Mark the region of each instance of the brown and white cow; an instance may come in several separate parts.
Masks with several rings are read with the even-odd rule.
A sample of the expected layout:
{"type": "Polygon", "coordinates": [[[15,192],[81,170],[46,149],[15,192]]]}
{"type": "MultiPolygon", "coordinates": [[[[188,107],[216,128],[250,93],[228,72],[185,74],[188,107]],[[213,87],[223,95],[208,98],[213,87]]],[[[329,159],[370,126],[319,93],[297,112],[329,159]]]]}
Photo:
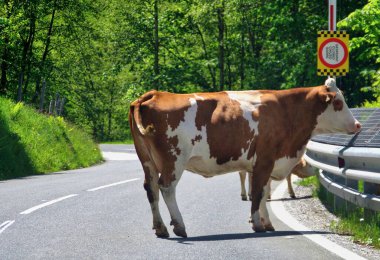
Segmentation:
{"type": "Polygon", "coordinates": [[[331,78],[322,86],[275,91],[270,90],[250,91],[229,91],[213,93],[178,94],[154,91],[147,92],[131,104],[129,120],[136,150],[145,174],[144,185],[153,215],[153,227],[158,237],[168,237],[169,233],[161,217],[158,202],[160,189],[171,216],[171,223],[174,227],[174,233],[179,236],[186,237],[185,225],[176,201],[176,186],[184,170],[190,171],[208,177],[241,170],[253,173],[252,178],[253,187],[251,212],[253,229],[257,232],[262,232],[274,230],[268,215],[266,204],[268,188],[266,184],[271,176],[278,179],[285,178],[299,161],[304,153],[307,142],[315,134],[336,132],[357,133],[361,127],[348,108],[340,91],[336,86],[335,80],[331,78]]]}
{"type": "MultiPolygon", "coordinates": [[[[292,184],[291,180],[291,176],[294,175],[298,176],[300,178],[306,178],[315,175],[315,170],[311,165],[307,163],[305,159],[301,158],[301,161],[291,170],[291,174],[290,174],[286,177],[288,189],[288,192],[291,198],[296,198],[296,197],[292,184]]],[[[241,186],[241,196],[242,200],[246,201],[247,199],[252,200],[251,192],[252,182],[252,173],[249,173],[245,171],[239,171],[240,182],[241,186]],[[245,182],[247,174],[249,176],[248,179],[248,189],[249,193],[247,197],[247,191],[245,187],[245,182]]],[[[268,192],[268,198],[270,201],[271,195],[271,181],[273,178],[271,177],[267,183],[269,191],[268,192]]]]}

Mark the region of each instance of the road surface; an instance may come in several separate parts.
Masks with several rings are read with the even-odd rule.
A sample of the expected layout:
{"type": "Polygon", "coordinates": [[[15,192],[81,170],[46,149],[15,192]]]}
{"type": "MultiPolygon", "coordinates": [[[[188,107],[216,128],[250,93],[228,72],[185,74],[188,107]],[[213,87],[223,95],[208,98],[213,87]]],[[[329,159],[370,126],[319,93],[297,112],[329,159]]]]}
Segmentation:
{"type": "Polygon", "coordinates": [[[298,230],[306,232],[300,233],[292,230],[276,217],[270,213],[276,232],[254,234],[248,221],[250,203],[241,201],[239,178],[237,172],[207,179],[192,173],[185,172],[177,188],[177,198],[187,229],[188,239],[176,237],[169,226],[170,216],[161,198],[161,213],[172,237],[165,239],[156,238],[152,229],[152,218],[148,201],[143,186],[143,172],[132,145],[102,145],[101,148],[106,158],[112,159],[94,167],[0,182],[0,259],[198,259],[342,259],[308,239],[303,234],[313,235],[314,231],[298,230]]]}

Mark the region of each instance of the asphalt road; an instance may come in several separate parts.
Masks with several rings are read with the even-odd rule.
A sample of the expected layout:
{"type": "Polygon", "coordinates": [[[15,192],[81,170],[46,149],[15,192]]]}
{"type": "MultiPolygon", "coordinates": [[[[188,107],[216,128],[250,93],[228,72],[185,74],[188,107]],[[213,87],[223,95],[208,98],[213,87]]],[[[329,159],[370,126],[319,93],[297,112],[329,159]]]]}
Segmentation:
{"type": "Polygon", "coordinates": [[[172,237],[165,239],[156,238],[152,229],[152,218],[148,201],[143,186],[143,172],[131,145],[101,145],[105,156],[114,158],[94,167],[0,182],[0,259],[227,259],[341,259],[334,254],[305,238],[301,233],[291,230],[281,221],[270,212],[275,232],[255,234],[248,222],[250,203],[241,201],[239,178],[237,173],[206,179],[200,176],[186,172],[177,187],[177,198],[187,229],[188,239],[176,237],[169,226],[170,218],[165,205],[161,199],[161,213],[172,237]]]}

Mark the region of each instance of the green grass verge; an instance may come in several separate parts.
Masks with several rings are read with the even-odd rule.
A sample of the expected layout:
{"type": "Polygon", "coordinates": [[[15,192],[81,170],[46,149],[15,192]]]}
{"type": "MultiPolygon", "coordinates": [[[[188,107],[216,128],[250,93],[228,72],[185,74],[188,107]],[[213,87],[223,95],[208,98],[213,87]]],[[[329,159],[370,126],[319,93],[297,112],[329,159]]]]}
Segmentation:
{"type": "MultiPolygon", "coordinates": [[[[338,221],[330,223],[331,230],[339,234],[352,236],[354,242],[371,246],[380,249],[380,214],[372,211],[367,211],[361,208],[353,207],[356,210],[348,211],[334,211],[334,197],[331,193],[326,193],[325,189],[320,184],[316,175],[305,179],[302,179],[296,183],[303,186],[313,186],[313,196],[319,198],[326,207],[336,215],[339,219],[338,221]]],[[[363,192],[363,183],[359,181],[359,191],[363,192]]]]}
{"type": "Polygon", "coordinates": [[[6,179],[26,176],[36,174],[40,174],[64,170],[86,167],[101,161],[102,159],[99,148],[93,141],[90,136],[74,126],[64,121],[63,117],[54,117],[45,115],[38,113],[33,109],[21,103],[16,104],[4,98],[0,98],[0,179],[6,179]]]}

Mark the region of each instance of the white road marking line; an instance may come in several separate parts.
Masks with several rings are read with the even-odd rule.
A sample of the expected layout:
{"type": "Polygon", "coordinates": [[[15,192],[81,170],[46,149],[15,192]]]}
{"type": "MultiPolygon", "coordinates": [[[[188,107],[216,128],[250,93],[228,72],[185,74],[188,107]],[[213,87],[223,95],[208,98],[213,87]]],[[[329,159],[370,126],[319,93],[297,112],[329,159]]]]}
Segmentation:
{"type": "Polygon", "coordinates": [[[14,220],[9,220],[7,221],[6,221],[0,225],[0,234],[4,231],[16,221],[14,220]]]}
{"type": "Polygon", "coordinates": [[[102,152],[104,159],[109,160],[117,160],[115,161],[121,160],[125,161],[138,160],[138,158],[137,154],[130,153],[124,152],[102,152]]]}
{"type": "Polygon", "coordinates": [[[26,210],[20,213],[20,214],[24,215],[29,214],[37,210],[42,208],[53,204],[64,200],[73,197],[78,196],[78,194],[73,194],[63,197],[52,200],[36,206],[26,210]]]}
{"type": "MultiPolygon", "coordinates": [[[[299,231],[303,236],[309,239],[315,243],[344,259],[358,259],[362,260],[366,259],[351,251],[331,241],[319,234],[312,234],[312,230],[306,227],[294,218],[287,212],[281,200],[274,200],[269,203],[273,213],[274,213],[279,220],[286,219],[282,222],[295,231],[299,231]]],[[[287,188],[285,180],[278,185],[278,186],[272,195],[272,199],[282,198],[287,188]]]]}
{"type": "Polygon", "coordinates": [[[90,192],[95,191],[106,188],[114,186],[119,185],[130,182],[139,180],[141,178],[134,178],[136,179],[132,179],[118,182],[102,186],[86,190],[90,192]]]}

